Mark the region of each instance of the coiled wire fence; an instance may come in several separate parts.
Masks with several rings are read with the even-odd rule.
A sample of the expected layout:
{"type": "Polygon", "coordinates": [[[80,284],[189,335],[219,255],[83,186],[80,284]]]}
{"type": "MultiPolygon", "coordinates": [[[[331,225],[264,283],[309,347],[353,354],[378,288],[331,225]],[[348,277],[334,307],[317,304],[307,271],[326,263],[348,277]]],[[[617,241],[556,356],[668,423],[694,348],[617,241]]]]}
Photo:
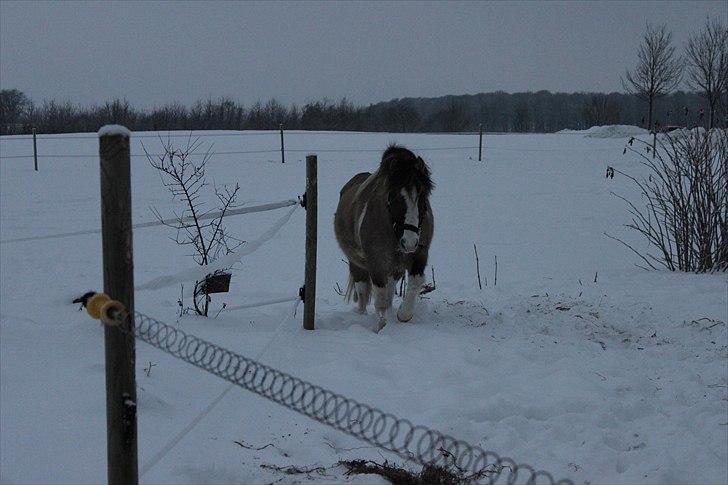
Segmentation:
{"type": "Polygon", "coordinates": [[[527,464],[518,464],[512,460],[437,431],[418,425],[303,380],[221,347],[136,311],[133,329],[135,337],[169,354],[267,399],[368,443],[390,451],[405,459],[414,461],[424,466],[432,465],[456,469],[466,482],[485,483],[574,485],[570,479],[556,480],[549,472],[536,470],[527,464]]]}

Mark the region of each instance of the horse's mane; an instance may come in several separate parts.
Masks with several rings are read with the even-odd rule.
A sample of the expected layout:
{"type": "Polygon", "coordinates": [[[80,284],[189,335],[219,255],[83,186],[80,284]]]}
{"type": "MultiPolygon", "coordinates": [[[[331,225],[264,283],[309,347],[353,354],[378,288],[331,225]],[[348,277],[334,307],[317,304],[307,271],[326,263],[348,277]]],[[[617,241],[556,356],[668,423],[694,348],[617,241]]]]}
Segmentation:
{"type": "Polygon", "coordinates": [[[379,171],[386,179],[389,191],[398,191],[403,188],[415,187],[419,194],[428,197],[435,186],[431,179],[431,174],[429,169],[423,159],[404,147],[396,144],[390,144],[383,153],[379,171]]]}

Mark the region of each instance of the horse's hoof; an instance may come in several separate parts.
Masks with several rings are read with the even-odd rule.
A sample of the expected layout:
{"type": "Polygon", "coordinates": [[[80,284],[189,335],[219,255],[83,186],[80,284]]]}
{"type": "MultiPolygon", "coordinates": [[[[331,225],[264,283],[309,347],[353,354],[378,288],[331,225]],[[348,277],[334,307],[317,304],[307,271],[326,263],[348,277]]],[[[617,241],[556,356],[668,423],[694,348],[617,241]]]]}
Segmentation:
{"type": "Polygon", "coordinates": [[[355,312],[362,315],[366,315],[367,313],[367,312],[366,308],[357,308],[356,307],[355,312]]]}
{"type": "Polygon", "coordinates": [[[398,321],[405,323],[410,321],[413,317],[413,313],[408,313],[404,312],[400,309],[397,313],[397,317],[398,321]]]}
{"type": "Polygon", "coordinates": [[[377,328],[374,333],[378,333],[386,326],[387,322],[387,321],[383,319],[380,319],[377,324],[377,328]]]}

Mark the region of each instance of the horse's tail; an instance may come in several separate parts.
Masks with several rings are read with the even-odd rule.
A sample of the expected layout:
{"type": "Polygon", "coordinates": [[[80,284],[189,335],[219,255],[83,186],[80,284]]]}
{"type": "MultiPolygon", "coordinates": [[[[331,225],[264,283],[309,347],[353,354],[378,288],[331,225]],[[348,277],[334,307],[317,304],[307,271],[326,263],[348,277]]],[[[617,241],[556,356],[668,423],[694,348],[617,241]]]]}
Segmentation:
{"type": "Polygon", "coordinates": [[[348,280],[345,295],[345,300],[348,304],[352,299],[356,303],[358,300],[357,292],[355,290],[355,283],[352,275],[350,272],[348,280]]]}

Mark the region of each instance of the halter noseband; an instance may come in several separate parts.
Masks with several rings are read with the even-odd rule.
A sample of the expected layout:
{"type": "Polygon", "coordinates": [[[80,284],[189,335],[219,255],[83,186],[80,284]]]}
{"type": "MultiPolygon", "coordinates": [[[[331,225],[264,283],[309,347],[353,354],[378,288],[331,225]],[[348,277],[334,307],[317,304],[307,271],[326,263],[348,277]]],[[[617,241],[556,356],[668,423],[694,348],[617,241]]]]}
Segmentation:
{"type": "Polygon", "coordinates": [[[402,225],[404,231],[405,230],[409,230],[415,233],[415,234],[419,234],[419,232],[420,228],[416,226],[409,224],[406,223],[402,225]]]}
{"type": "Polygon", "coordinates": [[[419,234],[420,228],[411,224],[405,223],[400,224],[395,222],[393,226],[394,231],[397,232],[398,225],[399,226],[401,226],[403,231],[408,230],[414,232],[415,234],[419,234]]]}

